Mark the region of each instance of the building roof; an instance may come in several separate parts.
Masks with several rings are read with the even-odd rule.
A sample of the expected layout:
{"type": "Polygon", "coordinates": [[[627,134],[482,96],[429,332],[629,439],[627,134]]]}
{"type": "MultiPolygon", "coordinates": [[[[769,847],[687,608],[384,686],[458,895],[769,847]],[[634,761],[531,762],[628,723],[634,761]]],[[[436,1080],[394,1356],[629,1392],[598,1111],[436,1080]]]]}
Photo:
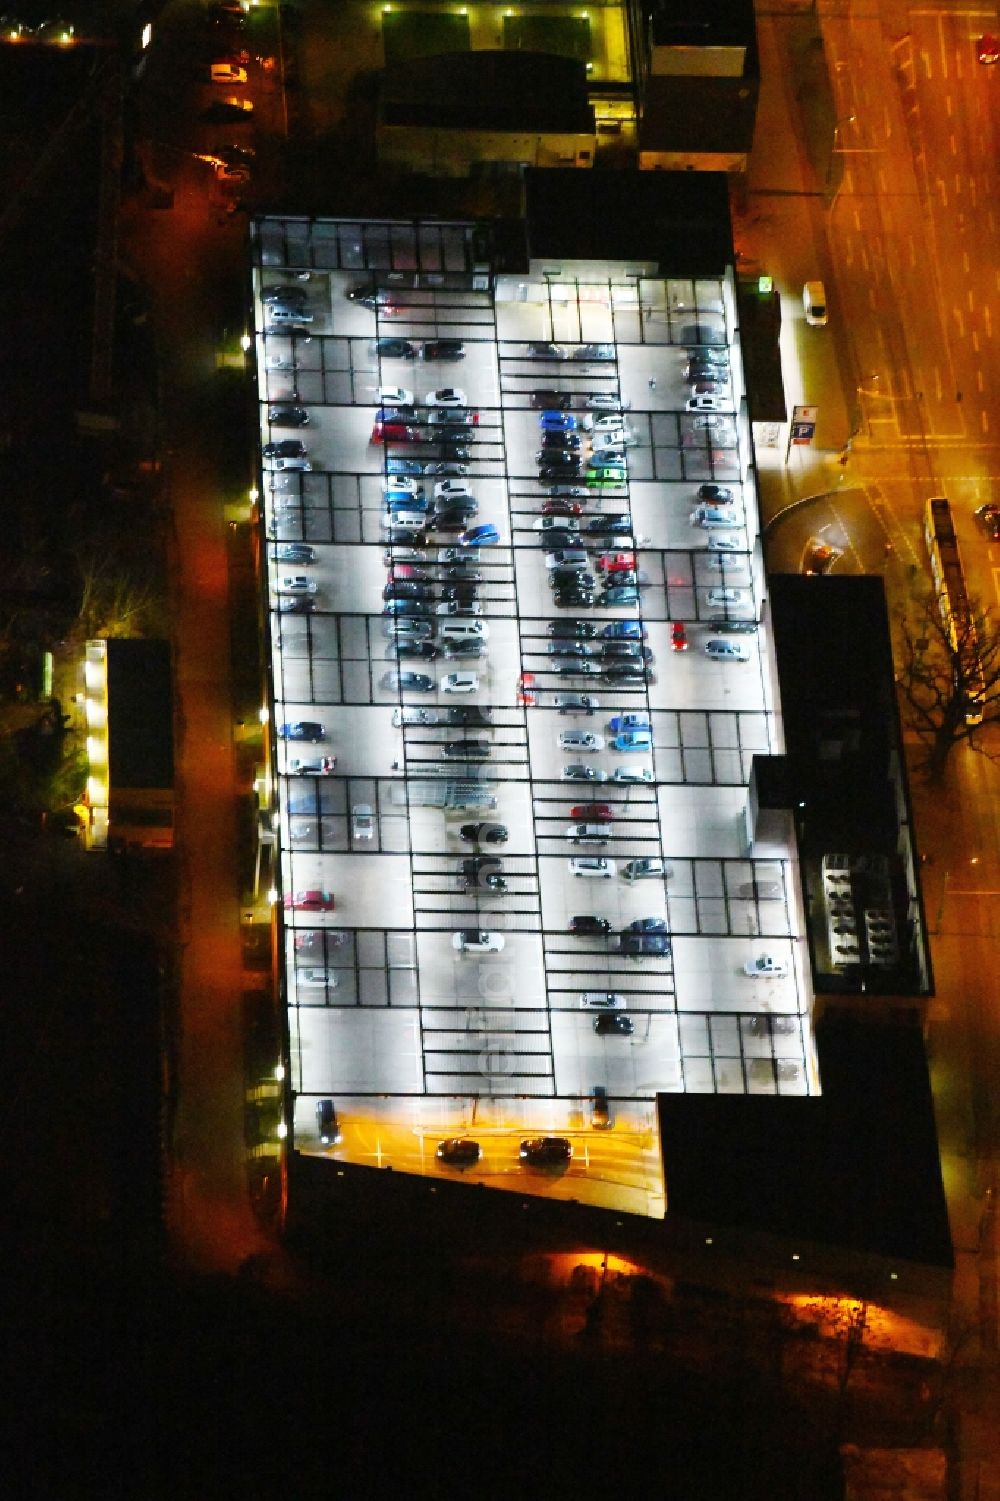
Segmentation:
{"type": "Polygon", "coordinates": [[[653,46],[742,46],[757,52],[753,0],[653,0],[648,7],[648,33],[653,46]]]}
{"type": "Polygon", "coordinates": [[[383,124],[488,131],[570,134],[594,134],[594,111],[589,103],[586,67],[582,61],[545,53],[477,50],[412,59],[386,69],[382,78],[381,112],[383,124]]]}
{"type": "Polygon", "coordinates": [[[525,173],[526,217],[531,258],[608,261],[644,261],[658,264],[660,274],[696,278],[722,275],[733,260],[727,181],[721,173],[582,172],[577,170],[530,169],[525,173]]]}
{"type": "Polygon", "coordinates": [[[721,1226],[947,1268],[953,1258],[924,1046],[919,1026],[904,1018],[882,1023],[855,1014],[830,1012],[819,1023],[816,1040],[823,1094],[819,1097],[671,1094],[658,1097],[668,1212],[721,1226]]]}
{"type": "Polygon", "coordinates": [[[109,767],[111,789],[136,788],[167,788],[173,786],[173,714],[170,643],[157,640],[112,640],[107,642],[107,672],[109,767]]]}

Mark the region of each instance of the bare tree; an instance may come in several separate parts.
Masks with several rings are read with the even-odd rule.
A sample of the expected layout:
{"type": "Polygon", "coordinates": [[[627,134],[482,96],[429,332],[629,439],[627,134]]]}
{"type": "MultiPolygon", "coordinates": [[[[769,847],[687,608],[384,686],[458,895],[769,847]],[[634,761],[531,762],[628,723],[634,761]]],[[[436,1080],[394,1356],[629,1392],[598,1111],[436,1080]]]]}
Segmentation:
{"type": "Polygon", "coordinates": [[[80,600],[78,627],[83,637],[129,637],[147,634],[159,604],[157,593],[148,580],[139,576],[136,568],[130,568],[115,556],[104,556],[81,549],[77,554],[80,583],[80,600]]]}
{"type": "Polygon", "coordinates": [[[930,782],[943,780],[952,750],[962,742],[991,759],[1000,759],[1000,753],[984,746],[981,732],[1000,721],[1000,633],[991,615],[972,600],[966,613],[944,617],[936,594],[927,592],[898,613],[897,662],[896,679],[904,725],[918,737],[925,751],[923,767],[930,782]]]}

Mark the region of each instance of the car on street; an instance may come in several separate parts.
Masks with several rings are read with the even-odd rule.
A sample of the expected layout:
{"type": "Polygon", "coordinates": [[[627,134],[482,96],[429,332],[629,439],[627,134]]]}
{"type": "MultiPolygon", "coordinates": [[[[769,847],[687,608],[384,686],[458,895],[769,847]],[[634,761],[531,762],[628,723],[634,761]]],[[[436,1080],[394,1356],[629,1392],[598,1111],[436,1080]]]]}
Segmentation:
{"type": "Polygon", "coordinates": [[[465,1168],[477,1165],[481,1157],[481,1146],[474,1138],[449,1138],[438,1143],[435,1152],[436,1161],[451,1167],[465,1168]]]}
{"type": "Polygon", "coordinates": [[[317,1134],[322,1145],[329,1146],[338,1144],[342,1139],[333,1099],[319,1099],[316,1105],[317,1134]]]}
{"type": "Polygon", "coordinates": [[[445,339],[424,341],[422,347],[422,356],[424,360],[438,361],[446,361],[464,359],[466,354],[464,343],[460,339],[445,339]]]}
{"type": "Polygon", "coordinates": [[[603,735],[585,730],[572,729],[560,731],[557,738],[558,748],[563,749],[593,752],[597,753],[603,751],[605,742],[603,735]]]}
{"type": "Polygon", "coordinates": [[[568,926],[571,933],[578,936],[606,936],[612,931],[612,924],[608,919],[588,914],[571,916],[568,926]]]}
{"type": "Polygon", "coordinates": [[[648,752],[652,749],[652,734],[647,728],[638,730],[623,732],[612,737],[609,748],[614,751],[621,753],[648,752]]]}
{"type": "Polygon", "coordinates": [[[505,944],[504,934],[479,930],[461,930],[453,933],[451,946],[460,953],[477,954],[498,953],[503,951],[505,944]]]}
{"type": "Polygon", "coordinates": [[[286,910],[293,911],[324,912],[334,911],[335,901],[334,895],[322,888],[304,888],[288,893],[284,896],[283,904],[286,910]]]}
{"type": "Polygon", "coordinates": [[[631,1018],[624,1014],[601,1014],[594,1019],[593,1030],[598,1036],[631,1036],[634,1031],[634,1024],[631,1018]]]}
{"type": "Polygon", "coordinates": [[[464,841],[480,844],[484,843],[496,845],[506,843],[509,837],[509,833],[506,825],[493,822],[480,822],[476,823],[463,824],[459,831],[460,836],[464,841]]]}
{"type": "Polygon", "coordinates": [[[434,408],[448,407],[453,408],[464,408],[467,404],[466,392],[458,388],[444,387],[428,393],[423,399],[426,406],[434,408]]]}
{"type": "Polygon", "coordinates": [[[308,758],[290,757],[287,763],[288,774],[296,776],[326,776],[331,775],[335,772],[337,763],[335,756],[328,755],[319,757],[308,758]]]}
{"type": "Polygon", "coordinates": [[[788,965],[785,961],[770,954],[762,954],[753,959],[746,962],[743,967],[744,974],[753,978],[776,978],[785,976],[788,972],[788,965]]]}
{"type": "Polygon", "coordinates": [[[985,65],[991,65],[1000,62],[1000,36],[986,33],[978,37],[976,45],[978,63],[985,65]]]}
{"type": "Polygon", "coordinates": [[[413,359],[416,355],[416,349],[412,342],[405,339],[392,337],[380,337],[375,342],[376,353],[382,358],[390,358],[413,359]]]}
{"type": "Polygon", "coordinates": [[[579,998],[579,1005],[581,1009],[591,1009],[605,1011],[620,1011],[626,1009],[626,1001],[624,996],[617,992],[599,991],[584,991],[579,998]]]}
{"type": "Polygon", "coordinates": [[[445,675],[440,681],[440,691],[447,693],[473,693],[479,690],[479,677],[477,672],[455,672],[445,675]]]}
{"type": "Polygon", "coordinates": [[[317,742],[326,738],[326,728],[323,723],[310,721],[291,721],[278,724],[278,735],[280,739],[300,741],[317,742]]]}
{"type": "Polygon", "coordinates": [[[560,774],[561,780],[573,782],[581,782],[602,783],[608,781],[608,773],[602,769],[593,767],[584,763],[570,763],[563,766],[560,774]]]}
{"type": "Polygon", "coordinates": [[[642,857],[627,861],[622,868],[622,874],[625,880],[630,881],[649,878],[666,879],[672,875],[672,868],[660,857],[642,857]]]}
{"type": "Polygon", "coordinates": [[[385,690],[392,690],[416,692],[432,692],[435,686],[435,681],[430,675],[406,670],[384,672],[380,680],[380,686],[385,690]]]}
{"type": "Polygon", "coordinates": [[[1000,540],[1000,507],[993,503],[987,502],[976,509],[974,514],[979,524],[992,541],[1000,540]]]}
{"type": "Polygon", "coordinates": [[[302,543],[288,543],[277,546],[273,555],[276,562],[302,565],[314,563],[316,559],[315,549],[310,545],[302,543]]]}
{"type": "Polygon", "coordinates": [[[563,1167],[568,1165],[572,1158],[572,1144],[566,1137],[542,1136],[522,1140],[519,1149],[519,1158],[524,1165],[535,1167],[563,1167]]]}
{"type": "Polygon", "coordinates": [[[750,660],[751,652],[743,643],[720,639],[712,639],[705,644],[705,654],[713,660],[746,662],[750,660]]]}
{"type": "Polygon", "coordinates": [[[593,715],[600,706],[599,700],[591,695],[572,693],[561,693],[555,695],[553,702],[558,709],[560,714],[571,715],[576,715],[580,714],[588,716],[593,715]]]}
{"type": "Polygon", "coordinates": [[[615,861],[602,856],[572,856],[568,861],[568,869],[575,878],[587,878],[610,879],[616,875],[617,869],[615,861]]]}

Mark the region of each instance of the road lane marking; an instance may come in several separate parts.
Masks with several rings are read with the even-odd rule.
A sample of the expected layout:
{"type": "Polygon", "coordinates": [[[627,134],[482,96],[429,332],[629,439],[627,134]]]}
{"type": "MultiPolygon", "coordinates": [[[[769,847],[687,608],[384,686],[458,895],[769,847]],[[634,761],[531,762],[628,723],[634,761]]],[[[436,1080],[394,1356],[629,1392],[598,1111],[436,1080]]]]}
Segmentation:
{"type": "Polygon", "coordinates": [[[922,49],[920,55],[924,68],[925,76],[925,80],[929,80],[932,76],[931,64],[929,54],[922,49]]]}

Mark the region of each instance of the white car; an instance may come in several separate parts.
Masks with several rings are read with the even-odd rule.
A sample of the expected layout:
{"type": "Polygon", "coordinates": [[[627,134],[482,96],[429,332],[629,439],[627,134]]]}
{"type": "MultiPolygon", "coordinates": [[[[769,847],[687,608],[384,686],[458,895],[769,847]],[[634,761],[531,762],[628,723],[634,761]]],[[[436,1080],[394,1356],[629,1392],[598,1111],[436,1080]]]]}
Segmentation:
{"type": "Polygon", "coordinates": [[[634,432],[623,427],[618,427],[595,433],[592,440],[592,448],[595,453],[603,453],[613,449],[623,449],[636,444],[638,440],[634,432]]]}
{"type": "Polygon", "coordinates": [[[352,807],[351,819],[352,837],[356,840],[371,840],[374,836],[374,817],[372,807],[366,804],[357,804],[352,807]]]}
{"type": "Polygon", "coordinates": [[[397,728],[410,725],[415,726],[432,726],[437,724],[437,715],[435,711],[414,706],[410,707],[404,706],[393,711],[392,722],[393,726],[397,728]]]}
{"type": "Polygon", "coordinates": [[[279,577],[276,586],[278,592],[313,595],[317,593],[317,584],[306,576],[307,575],[288,575],[279,577]]]}
{"type": "Polygon", "coordinates": [[[707,544],[709,550],[717,552],[735,553],[747,551],[741,538],[713,535],[709,536],[707,544]]]}
{"type": "Polygon", "coordinates": [[[384,495],[397,494],[401,492],[416,496],[422,493],[423,487],[417,480],[410,476],[394,476],[390,477],[384,487],[384,495]]]}
{"type": "Polygon", "coordinates": [[[445,675],[440,681],[440,691],[447,693],[473,693],[479,690],[479,675],[474,672],[456,672],[445,675]]]}
{"type": "Polygon", "coordinates": [[[465,482],[460,480],[444,480],[434,484],[434,501],[464,499],[471,498],[471,492],[465,482]]]}
{"type": "Polygon", "coordinates": [[[581,1009],[595,1009],[605,1011],[626,1010],[626,1000],[621,994],[613,992],[587,991],[580,994],[579,1004],[581,1009]]]}
{"type": "Polygon", "coordinates": [[[581,763],[573,763],[562,766],[560,776],[562,781],[583,782],[600,784],[608,781],[608,773],[602,769],[581,763]]]}
{"type": "Polygon", "coordinates": [[[712,395],[697,395],[689,398],[686,403],[686,410],[690,412],[719,412],[722,408],[723,404],[719,397],[712,395]]]}
{"type": "Polygon", "coordinates": [[[336,756],[323,756],[305,759],[294,757],[289,759],[287,765],[289,775],[325,776],[333,774],[336,768],[336,756]]]}
{"type": "Polygon", "coordinates": [[[605,743],[604,737],[600,734],[583,730],[565,730],[558,733],[558,745],[560,749],[570,749],[593,752],[604,751],[605,743]]]}
{"type": "Polygon", "coordinates": [[[378,389],[378,404],[382,406],[411,406],[414,401],[414,392],[405,388],[380,387],[378,389]]]}
{"type": "Polygon", "coordinates": [[[575,517],[552,515],[547,515],[541,517],[532,524],[532,529],[537,532],[542,532],[550,530],[579,532],[580,528],[580,522],[575,517]]]}
{"type": "Polygon", "coordinates": [[[296,987],[323,988],[336,989],[339,983],[338,975],[334,969],[320,967],[313,967],[305,969],[294,971],[296,987]]]}
{"type": "Polygon", "coordinates": [[[248,77],[247,71],[242,67],[225,62],[210,64],[210,81],[217,84],[234,85],[246,84],[248,77]]]}
{"type": "Polygon", "coordinates": [[[627,429],[627,421],[623,412],[616,411],[607,415],[595,417],[584,417],[582,423],[584,430],[594,433],[621,432],[627,429]]]}
{"type": "Polygon", "coordinates": [[[452,939],[452,948],[461,953],[485,954],[502,952],[505,945],[504,935],[500,933],[475,930],[462,930],[454,933],[452,939]]]}
{"type": "Polygon", "coordinates": [[[650,783],[654,782],[654,775],[652,769],[646,765],[639,766],[623,764],[615,768],[612,778],[614,782],[621,784],[650,783]]]}
{"type": "Polygon", "coordinates": [[[568,866],[571,874],[575,877],[589,877],[605,879],[611,879],[617,875],[617,867],[615,861],[601,856],[576,856],[569,859],[568,866]]]}
{"type": "Polygon", "coordinates": [[[751,654],[749,648],[740,642],[718,639],[713,639],[706,643],[705,650],[706,655],[715,660],[728,660],[746,662],[750,660],[751,654]]]}
{"type": "Polygon", "coordinates": [[[430,407],[463,407],[467,405],[467,398],[465,392],[458,388],[441,388],[426,395],[424,399],[425,404],[430,407]]]}
{"type": "Polygon", "coordinates": [[[265,457],[262,461],[262,467],[268,472],[299,471],[311,471],[312,465],[308,459],[301,457],[265,457]]]}
{"type": "Polygon", "coordinates": [[[743,966],[743,970],[746,975],[753,978],[770,977],[782,977],[788,974],[788,966],[786,962],[768,954],[761,954],[755,959],[747,961],[743,966]]]}
{"type": "Polygon", "coordinates": [[[744,600],[745,591],[737,589],[717,587],[707,590],[707,603],[711,606],[726,606],[739,604],[744,600]]]}
{"type": "Polygon", "coordinates": [[[589,409],[593,410],[614,411],[630,409],[631,403],[618,395],[606,392],[593,392],[586,397],[585,406],[589,409]]]}

